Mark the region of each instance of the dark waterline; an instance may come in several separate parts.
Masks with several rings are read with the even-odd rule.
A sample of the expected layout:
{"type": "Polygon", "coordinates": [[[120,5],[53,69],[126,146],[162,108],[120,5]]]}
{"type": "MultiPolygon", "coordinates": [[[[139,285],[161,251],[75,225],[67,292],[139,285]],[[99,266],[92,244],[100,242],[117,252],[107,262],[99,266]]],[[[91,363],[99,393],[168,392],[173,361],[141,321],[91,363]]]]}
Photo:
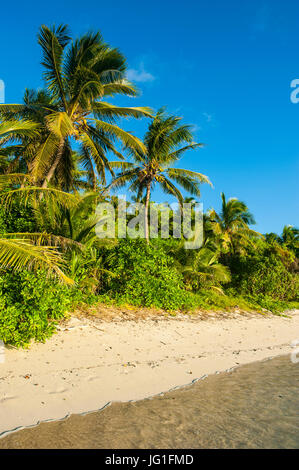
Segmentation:
{"type": "Polygon", "coordinates": [[[211,376],[188,387],[153,398],[137,402],[123,403],[115,403],[102,411],[84,415],[74,415],[65,420],[41,424],[35,428],[25,429],[0,439],[0,448],[105,448],[109,449],[130,448],[299,448],[299,389],[299,364],[292,363],[289,355],[240,367],[230,372],[211,376]]]}

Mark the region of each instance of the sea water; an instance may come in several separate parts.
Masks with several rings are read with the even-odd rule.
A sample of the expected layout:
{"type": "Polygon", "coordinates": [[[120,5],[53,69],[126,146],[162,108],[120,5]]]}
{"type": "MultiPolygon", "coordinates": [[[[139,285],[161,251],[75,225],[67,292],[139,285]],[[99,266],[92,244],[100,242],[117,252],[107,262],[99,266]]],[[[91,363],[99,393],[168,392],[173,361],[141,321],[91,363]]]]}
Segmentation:
{"type": "Polygon", "coordinates": [[[299,448],[299,363],[292,363],[290,355],[238,367],[229,372],[212,375],[190,386],[158,396],[136,402],[115,403],[101,411],[83,415],[74,415],[65,420],[41,424],[35,428],[25,429],[0,439],[0,448],[105,448],[109,449],[128,448],[189,448],[193,449],[210,448],[299,448]]]}

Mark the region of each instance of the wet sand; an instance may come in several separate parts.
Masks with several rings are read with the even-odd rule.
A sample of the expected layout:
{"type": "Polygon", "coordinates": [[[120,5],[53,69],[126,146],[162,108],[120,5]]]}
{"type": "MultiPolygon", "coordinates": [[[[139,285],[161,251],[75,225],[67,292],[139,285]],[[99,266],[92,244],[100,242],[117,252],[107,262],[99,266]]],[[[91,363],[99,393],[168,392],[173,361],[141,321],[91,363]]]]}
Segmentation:
{"type": "Polygon", "coordinates": [[[103,411],[84,415],[74,415],[63,421],[42,424],[37,427],[20,431],[0,440],[0,448],[104,448],[108,449],[155,448],[299,448],[299,365],[291,362],[290,355],[243,366],[229,372],[211,376],[188,387],[153,398],[131,403],[114,403],[103,411]]]}

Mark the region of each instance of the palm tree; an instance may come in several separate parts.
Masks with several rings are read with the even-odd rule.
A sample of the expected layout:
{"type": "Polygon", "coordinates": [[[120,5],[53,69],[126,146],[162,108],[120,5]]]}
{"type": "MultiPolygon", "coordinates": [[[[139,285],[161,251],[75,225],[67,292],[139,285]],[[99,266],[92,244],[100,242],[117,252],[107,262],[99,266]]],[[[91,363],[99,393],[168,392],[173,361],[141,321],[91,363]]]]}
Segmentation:
{"type": "MultiPolygon", "coordinates": [[[[44,234],[5,233],[0,235],[0,267],[4,269],[9,268],[19,270],[25,267],[35,269],[46,269],[49,273],[57,275],[60,279],[67,283],[72,284],[73,282],[61,269],[64,263],[61,253],[56,250],[56,246],[49,246],[49,237],[44,234]]],[[[29,137],[34,139],[38,131],[38,126],[34,123],[28,120],[19,121],[15,120],[8,120],[0,124],[0,145],[3,143],[9,143],[12,139],[16,141],[29,137]]],[[[26,175],[17,173],[8,175],[0,175],[0,189],[9,186],[13,183],[19,184],[23,182],[26,175]]],[[[11,193],[15,194],[15,191],[6,192],[3,197],[9,199],[11,193]]],[[[66,196],[72,197],[70,194],[66,196]]],[[[51,240],[54,241],[54,236],[51,240]]],[[[22,191],[21,189],[16,191],[22,191]]],[[[4,203],[2,199],[1,203],[4,203]]]]}
{"type": "Polygon", "coordinates": [[[216,249],[211,250],[209,240],[206,240],[204,246],[197,250],[185,250],[183,245],[179,245],[177,249],[174,250],[175,260],[177,267],[183,274],[186,285],[196,291],[201,287],[205,287],[213,289],[221,293],[224,293],[219,285],[230,282],[231,276],[228,268],[220,263],[218,259],[219,255],[216,249]]]}
{"type": "Polygon", "coordinates": [[[280,236],[273,232],[268,233],[264,234],[265,238],[265,241],[270,244],[280,243],[280,236]]]}
{"type": "Polygon", "coordinates": [[[210,225],[213,229],[214,233],[220,242],[223,253],[234,252],[237,250],[242,251],[243,247],[250,244],[250,238],[258,236],[262,236],[257,232],[251,230],[248,226],[256,223],[252,214],[250,213],[246,204],[236,198],[232,198],[227,201],[224,193],[221,193],[222,205],[221,212],[217,213],[213,208],[209,213],[210,225]]]}
{"type": "Polygon", "coordinates": [[[148,211],[150,200],[151,191],[156,184],[159,184],[163,191],[168,194],[175,196],[181,206],[183,202],[183,196],[175,183],[179,184],[181,187],[193,195],[200,196],[200,191],[199,187],[200,183],[206,183],[211,184],[207,176],[197,172],[173,167],[172,165],[188,150],[202,147],[202,144],[193,142],[193,137],[189,125],[180,125],[181,117],[175,116],[167,115],[162,107],[155,116],[144,138],[144,150],[137,149],[129,150],[134,162],[110,162],[111,166],[122,170],[120,174],[114,178],[111,184],[106,188],[119,188],[124,186],[129,183],[129,189],[137,194],[137,200],[139,200],[145,192],[145,211],[144,215],[145,225],[145,238],[149,243],[148,216],[148,211]]]}
{"type": "Polygon", "coordinates": [[[107,45],[99,33],[89,33],[71,43],[66,25],[50,28],[43,25],[40,29],[38,41],[42,49],[45,82],[47,87],[40,92],[26,91],[24,104],[1,104],[0,109],[2,120],[15,119],[30,119],[38,123],[40,127],[39,138],[25,144],[28,157],[30,151],[31,158],[28,164],[28,170],[37,185],[46,188],[55,175],[58,182],[72,179],[72,146],[77,142],[80,164],[88,173],[95,190],[98,177],[105,184],[105,170],[112,171],[105,152],[110,151],[120,158],[124,158],[115,146],[115,141],[120,140],[125,148],[132,148],[144,151],[144,146],[138,139],[115,124],[118,118],[132,116],[138,118],[151,115],[149,108],[139,107],[120,107],[103,101],[106,97],[118,94],[133,96],[137,93],[135,87],[125,79],[126,64],[124,56],[116,49],[107,45]]]}
{"type": "Polygon", "coordinates": [[[281,244],[288,248],[290,250],[294,252],[297,258],[299,257],[299,229],[290,225],[285,225],[287,226],[284,226],[282,234],[280,240],[281,244]]]}
{"type": "Polygon", "coordinates": [[[37,91],[25,89],[23,100],[24,107],[22,111],[17,112],[20,108],[13,105],[6,105],[0,106],[0,115],[3,121],[2,125],[7,123],[5,122],[10,119],[12,123],[18,123],[22,125],[23,122],[35,123],[36,129],[39,131],[31,135],[26,135],[19,136],[16,131],[12,132],[9,139],[1,139],[1,155],[6,156],[7,164],[5,173],[17,172],[20,173],[29,173],[31,169],[31,162],[41,142],[45,139],[48,132],[44,125],[44,117],[48,114],[51,100],[50,96],[43,90],[37,91]]]}

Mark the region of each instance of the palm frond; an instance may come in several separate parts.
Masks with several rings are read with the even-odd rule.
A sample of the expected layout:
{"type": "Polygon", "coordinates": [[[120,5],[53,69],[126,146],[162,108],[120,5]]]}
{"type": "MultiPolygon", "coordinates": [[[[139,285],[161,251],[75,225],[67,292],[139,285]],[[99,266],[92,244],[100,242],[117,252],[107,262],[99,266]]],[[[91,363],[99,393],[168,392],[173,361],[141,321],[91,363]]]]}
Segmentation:
{"type": "Polygon", "coordinates": [[[183,203],[183,197],[181,193],[177,187],[167,178],[163,175],[161,178],[160,183],[164,192],[175,197],[182,206],[183,203]]]}
{"type": "Polygon", "coordinates": [[[34,243],[34,245],[39,246],[48,246],[57,248],[58,247],[63,251],[71,249],[78,249],[83,250],[83,245],[77,241],[60,235],[55,235],[51,233],[41,232],[23,232],[21,233],[17,232],[12,233],[6,233],[5,236],[6,239],[24,239],[34,243]]]}
{"type": "Polygon", "coordinates": [[[49,133],[45,141],[40,144],[38,148],[34,159],[32,163],[31,173],[34,180],[37,181],[43,178],[49,168],[52,161],[61,143],[61,141],[57,135],[53,133],[49,133]]]}
{"type": "Polygon", "coordinates": [[[12,173],[8,174],[0,175],[0,189],[2,189],[5,187],[12,186],[10,185],[16,184],[20,185],[27,181],[29,183],[31,179],[30,175],[21,173],[12,173]]]}
{"type": "Polygon", "coordinates": [[[57,112],[47,115],[45,119],[48,129],[52,133],[60,139],[65,139],[69,135],[71,135],[75,133],[74,125],[71,119],[66,112],[57,112]]]}
{"type": "Polygon", "coordinates": [[[201,173],[189,170],[176,168],[171,168],[167,170],[166,170],[170,178],[179,177],[183,177],[190,178],[190,180],[199,181],[197,182],[203,183],[210,184],[208,185],[213,186],[211,182],[207,176],[201,173]]]}
{"type": "Polygon", "coordinates": [[[122,141],[125,146],[126,147],[139,149],[142,153],[146,151],[144,144],[136,137],[130,133],[125,131],[119,127],[114,124],[107,123],[101,120],[95,120],[97,128],[101,129],[116,138],[122,141]]]}
{"type": "Polygon", "coordinates": [[[12,268],[18,270],[25,268],[30,269],[46,269],[50,274],[54,274],[67,284],[74,284],[74,281],[64,274],[61,268],[63,266],[64,262],[59,252],[52,247],[35,245],[28,239],[14,239],[4,238],[3,235],[0,239],[0,266],[3,268],[12,268]]]}
{"type": "Polygon", "coordinates": [[[201,148],[205,145],[201,143],[192,143],[190,144],[185,146],[175,151],[170,153],[168,157],[168,161],[171,162],[177,161],[185,152],[189,150],[193,150],[199,148],[201,148]]]}
{"type": "Polygon", "coordinates": [[[120,107],[106,102],[100,101],[102,102],[97,102],[92,105],[92,109],[95,115],[99,118],[103,117],[107,117],[111,119],[122,117],[133,117],[137,118],[148,117],[152,117],[152,112],[151,108],[147,107],[120,107]]]}
{"type": "Polygon", "coordinates": [[[3,142],[3,139],[9,139],[16,140],[21,139],[25,137],[33,137],[37,135],[40,127],[38,123],[35,123],[31,121],[24,121],[12,120],[6,121],[0,123],[0,138],[3,142]]]}
{"type": "Polygon", "coordinates": [[[42,194],[46,204],[49,204],[55,207],[59,204],[60,206],[68,208],[72,208],[77,204],[78,200],[78,196],[73,194],[62,191],[56,188],[43,188],[31,186],[20,188],[13,190],[7,192],[1,195],[1,200],[3,204],[7,207],[11,204],[13,200],[16,196],[20,196],[22,198],[22,202],[26,205],[29,203],[33,203],[37,204],[40,199],[40,195],[42,194]]]}
{"type": "Polygon", "coordinates": [[[116,94],[120,94],[129,96],[133,96],[133,97],[137,95],[137,91],[135,86],[129,82],[125,80],[120,81],[103,85],[103,96],[112,96],[116,94]]]}
{"type": "Polygon", "coordinates": [[[42,65],[47,69],[44,75],[48,85],[48,87],[56,98],[62,101],[62,102],[66,111],[67,106],[66,102],[64,76],[62,70],[63,58],[63,51],[70,39],[68,33],[68,29],[66,25],[61,25],[56,28],[54,27],[51,29],[44,25],[42,25],[39,32],[38,40],[43,52],[43,58],[42,65]]]}
{"type": "Polygon", "coordinates": [[[110,191],[108,190],[112,188],[114,189],[118,189],[125,186],[126,184],[131,183],[137,179],[138,179],[138,176],[141,169],[137,167],[136,168],[130,169],[121,173],[120,175],[115,177],[109,185],[107,186],[106,191],[110,191]]]}

